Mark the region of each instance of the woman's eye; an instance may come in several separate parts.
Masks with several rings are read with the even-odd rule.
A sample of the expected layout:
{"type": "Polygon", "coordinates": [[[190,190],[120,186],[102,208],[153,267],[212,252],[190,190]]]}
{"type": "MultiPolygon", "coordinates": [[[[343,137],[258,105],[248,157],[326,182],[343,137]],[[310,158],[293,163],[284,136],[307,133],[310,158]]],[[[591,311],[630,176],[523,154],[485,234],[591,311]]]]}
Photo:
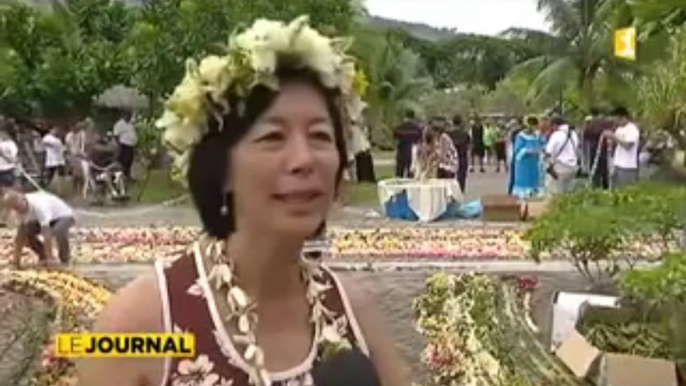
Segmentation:
{"type": "Polygon", "coordinates": [[[330,132],[324,131],[316,131],[311,134],[311,137],[317,140],[328,142],[332,142],[334,140],[333,136],[330,132]]]}
{"type": "Polygon", "coordinates": [[[272,132],[262,136],[259,138],[259,142],[275,142],[280,141],[284,139],[284,137],[283,133],[279,132],[272,132]]]}

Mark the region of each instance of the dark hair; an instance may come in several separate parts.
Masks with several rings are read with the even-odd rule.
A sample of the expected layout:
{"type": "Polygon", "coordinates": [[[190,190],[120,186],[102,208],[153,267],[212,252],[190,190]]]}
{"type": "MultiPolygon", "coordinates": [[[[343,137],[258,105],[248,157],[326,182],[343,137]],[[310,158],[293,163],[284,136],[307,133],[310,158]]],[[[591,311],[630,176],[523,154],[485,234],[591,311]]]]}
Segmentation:
{"type": "Polygon", "coordinates": [[[566,122],[563,117],[558,116],[554,116],[553,118],[552,116],[550,123],[554,126],[560,126],[565,124],[566,122]]]}
{"type": "Polygon", "coordinates": [[[591,116],[597,116],[601,114],[601,110],[597,107],[592,107],[589,112],[591,116]]]}
{"type": "Polygon", "coordinates": [[[455,114],[452,119],[452,121],[453,125],[458,126],[462,125],[463,123],[463,119],[461,115],[457,114],[455,114]]]}
{"type": "Polygon", "coordinates": [[[620,106],[619,106],[612,110],[612,111],[610,115],[615,117],[628,118],[631,116],[629,111],[626,107],[620,106]]]}
{"type": "Polygon", "coordinates": [[[538,126],[539,122],[538,118],[533,116],[529,116],[531,117],[527,117],[526,122],[528,126],[538,126]]]}
{"type": "MultiPolygon", "coordinates": [[[[245,99],[238,99],[230,89],[227,94],[231,112],[222,117],[223,125],[211,113],[208,119],[208,131],[191,153],[188,175],[189,190],[205,231],[212,237],[225,238],[235,231],[235,223],[232,194],[225,189],[228,169],[229,152],[249,131],[258,118],[272,105],[278,96],[278,92],[263,86],[256,86],[245,99]],[[221,209],[225,204],[227,209],[225,214],[221,209]],[[243,114],[239,116],[239,109],[243,114]]],[[[347,159],[342,113],[340,105],[340,93],[336,90],[327,89],[321,83],[316,73],[308,69],[279,66],[276,74],[280,84],[295,83],[304,83],[314,86],[324,98],[334,126],[336,147],[339,154],[340,164],[336,181],[340,182],[347,159]]],[[[325,224],[321,224],[315,235],[323,231],[325,224]]]]}
{"type": "Polygon", "coordinates": [[[405,118],[408,119],[414,119],[416,118],[416,114],[414,110],[410,109],[407,109],[405,113],[405,118]]]}

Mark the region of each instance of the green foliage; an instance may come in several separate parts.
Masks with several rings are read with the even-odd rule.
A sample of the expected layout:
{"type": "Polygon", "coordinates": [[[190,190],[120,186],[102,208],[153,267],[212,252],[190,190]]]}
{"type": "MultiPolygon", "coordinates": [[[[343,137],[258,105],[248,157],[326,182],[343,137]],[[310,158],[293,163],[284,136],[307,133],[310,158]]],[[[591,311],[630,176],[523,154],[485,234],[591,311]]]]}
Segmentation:
{"type": "Polygon", "coordinates": [[[673,253],[666,255],[661,263],[658,267],[652,269],[636,271],[629,271],[623,274],[619,283],[623,294],[628,298],[651,303],[660,306],[676,303],[686,305],[686,253],[673,253]]]}
{"type": "Polygon", "coordinates": [[[637,98],[642,117],[649,125],[655,129],[667,131],[677,142],[681,149],[686,149],[686,133],[684,132],[686,115],[686,26],[673,35],[669,44],[671,55],[665,60],[652,65],[645,76],[639,82],[637,98]]]}
{"type": "Polygon", "coordinates": [[[554,99],[571,87],[577,91],[580,98],[576,108],[587,112],[588,108],[598,103],[597,81],[601,75],[615,76],[621,73],[634,73],[634,68],[626,62],[622,62],[613,57],[611,48],[613,31],[617,24],[626,20],[618,16],[624,9],[621,1],[611,0],[592,1],[586,0],[559,1],[555,0],[539,0],[539,9],[546,14],[551,25],[552,33],[548,34],[539,31],[511,30],[510,34],[515,38],[531,45],[537,46],[544,51],[541,55],[519,63],[514,71],[525,69],[537,73],[532,86],[536,99],[554,99]]]}
{"type": "Polygon", "coordinates": [[[530,254],[536,261],[546,256],[564,257],[570,260],[584,277],[595,284],[616,277],[620,272],[620,263],[628,264],[631,269],[640,258],[659,256],[673,249],[678,238],[686,227],[686,192],[683,188],[656,184],[642,184],[636,186],[610,192],[598,190],[583,190],[555,198],[549,212],[534,223],[524,236],[531,244],[530,254]]]}
{"type": "Polygon", "coordinates": [[[655,323],[651,324],[638,321],[633,321],[620,324],[605,323],[601,322],[590,325],[583,326],[580,331],[592,345],[606,352],[634,355],[652,358],[668,359],[672,359],[669,347],[668,337],[662,325],[655,323]]]}
{"type": "Polygon", "coordinates": [[[369,82],[366,99],[369,104],[367,118],[371,131],[372,142],[383,148],[393,148],[393,140],[392,130],[403,117],[406,109],[418,109],[418,101],[420,96],[432,88],[432,82],[425,69],[421,58],[417,53],[405,46],[398,33],[393,31],[381,33],[373,29],[362,28],[354,34],[353,54],[359,59],[359,63],[367,75],[369,82]]]}
{"type": "Polygon", "coordinates": [[[123,54],[122,41],[129,25],[126,8],[118,2],[106,0],[71,0],[64,3],[53,0],[51,10],[40,10],[17,4],[0,9],[0,49],[9,61],[3,63],[0,73],[0,88],[4,90],[0,104],[5,112],[16,116],[39,115],[58,118],[85,112],[89,109],[94,98],[112,85],[125,81],[128,77],[127,68],[122,60],[123,54]]]}

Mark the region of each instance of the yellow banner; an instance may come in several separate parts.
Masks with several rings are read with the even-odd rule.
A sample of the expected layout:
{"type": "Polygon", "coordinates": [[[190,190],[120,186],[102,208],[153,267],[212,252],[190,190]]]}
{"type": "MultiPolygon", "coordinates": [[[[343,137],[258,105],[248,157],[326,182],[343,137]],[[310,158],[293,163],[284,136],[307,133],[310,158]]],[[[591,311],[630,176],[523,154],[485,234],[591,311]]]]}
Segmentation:
{"type": "Polygon", "coordinates": [[[55,356],[60,357],[193,357],[195,353],[195,338],[193,334],[183,333],[63,333],[57,335],[55,342],[55,356]]]}
{"type": "Polygon", "coordinates": [[[617,57],[628,60],[636,60],[636,28],[632,27],[630,28],[621,29],[615,31],[614,42],[614,55],[617,57]]]}

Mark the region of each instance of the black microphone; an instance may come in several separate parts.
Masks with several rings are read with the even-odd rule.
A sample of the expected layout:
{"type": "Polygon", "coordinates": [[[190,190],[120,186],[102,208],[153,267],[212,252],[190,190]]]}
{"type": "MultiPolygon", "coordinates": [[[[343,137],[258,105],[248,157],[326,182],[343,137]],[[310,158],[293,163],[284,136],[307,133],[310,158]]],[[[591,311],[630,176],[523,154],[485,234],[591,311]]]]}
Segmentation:
{"type": "Polygon", "coordinates": [[[317,364],[312,373],[315,386],[381,386],[375,367],[369,358],[357,349],[352,349],[348,350],[341,350],[332,356],[317,364]]]}

